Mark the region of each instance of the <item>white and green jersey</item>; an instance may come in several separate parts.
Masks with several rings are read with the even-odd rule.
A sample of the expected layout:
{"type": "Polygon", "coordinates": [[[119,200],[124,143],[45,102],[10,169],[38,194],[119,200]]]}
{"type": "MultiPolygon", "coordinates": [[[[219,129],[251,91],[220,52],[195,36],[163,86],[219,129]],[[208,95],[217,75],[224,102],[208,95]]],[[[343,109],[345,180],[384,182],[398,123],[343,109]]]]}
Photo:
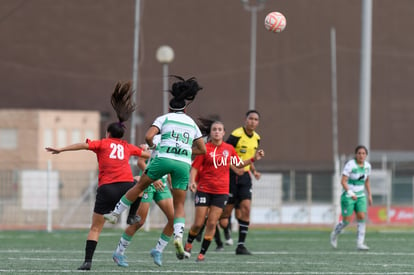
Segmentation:
{"type": "Polygon", "coordinates": [[[182,161],[191,165],[192,145],[194,140],[203,137],[197,125],[194,120],[183,112],[177,112],[175,113],[169,113],[157,118],[152,125],[160,129],[161,139],[159,148],[157,148],[159,158],[167,158],[182,161]]]}
{"type": "Polygon", "coordinates": [[[371,164],[366,161],[364,161],[364,165],[363,166],[359,166],[356,161],[357,160],[353,159],[347,162],[344,167],[342,174],[347,177],[348,177],[348,184],[349,190],[351,190],[358,196],[356,197],[361,197],[365,196],[365,183],[368,177],[370,176],[371,172],[371,164]]]}
{"type": "MultiPolygon", "coordinates": [[[[151,150],[151,155],[149,159],[147,161],[147,165],[149,164],[151,160],[156,159],[154,158],[158,157],[159,148],[161,139],[161,135],[159,134],[158,134],[154,136],[152,142],[153,140],[153,144],[156,145],[155,149],[151,150]]],[[[167,187],[167,180],[168,176],[166,173],[161,179],[161,180],[163,183],[164,187],[167,187]]],[[[153,184],[150,185],[154,188],[153,184]]]]}

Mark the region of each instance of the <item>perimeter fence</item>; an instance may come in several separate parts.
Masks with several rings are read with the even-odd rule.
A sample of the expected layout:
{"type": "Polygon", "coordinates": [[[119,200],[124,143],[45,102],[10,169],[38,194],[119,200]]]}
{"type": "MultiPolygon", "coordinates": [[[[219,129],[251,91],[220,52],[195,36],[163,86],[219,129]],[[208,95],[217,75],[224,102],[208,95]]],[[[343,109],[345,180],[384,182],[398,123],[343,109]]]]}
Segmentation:
{"type": "MultiPolygon", "coordinates": [[[[33,229],[76,228],[86,228],[90,226],[97,185],[97,171],[56,171],[50,168],[45,170],[31,169],[0,170],[0,229],[14,229],[18,228],[33,229]]],[[[334,171],[310,171],[288,170],[262,174],[262,178],[258,181],[254,180],[251,220],[252,226],[307,225],[322,225],[331,226],[339,217],[339,206],[338,202],[341,190],[338,177],[334,175],[334,171]]],[[[410,158],[405,159],[400,156],[400,160],[384,159],[377,161],[378,157],[372,160],[373,170],[371,181],[374,202],[368,211],[368,223],[388,225],[414,223],[414,177],[414,162],[410,158]]],[[[147,223],[145,228],[160,228],[165,224],[166,220],[162,213],[156,205],[152,205],[147,223]]],[[[187,194],[186,209],[186,226],[190,225],[193,219],[194,213],[193,195],[189,190],[187,194]]],[[[125,217],[116,225],[104,225],[110,227],[125,227],[125,217]]]]}

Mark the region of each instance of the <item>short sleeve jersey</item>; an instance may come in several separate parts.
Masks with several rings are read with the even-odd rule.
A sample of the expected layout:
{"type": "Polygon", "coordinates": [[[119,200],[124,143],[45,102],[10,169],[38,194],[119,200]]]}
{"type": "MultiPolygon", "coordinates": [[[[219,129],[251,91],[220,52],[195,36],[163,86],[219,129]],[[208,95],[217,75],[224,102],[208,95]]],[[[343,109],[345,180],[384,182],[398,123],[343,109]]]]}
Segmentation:
{"type": "MultiPolygon", "coordinates": [[[[260,136],[255,132],[250,136],[246,133],[244,127],[239,127],[233,131],[227,140],[227,143],[233,145],[237,153],[242,160],[247,160],[255,156],[256,150],[258,149],[260,141],[260,136]]],[[[244,167],[245,172],[250,170],[250,165],[244,167]]]]}
{"type": "Polygon", "coordinates": [[[356,193],[362,193],[365,189],[365,183],[368,177],[370,176],[371,172],[371,166],[369,162],[365,161],[363,166],[359,166],[356,161],[355,159],[350,159],[345,165],[342,173],[343,175],[348,177],[348,183],[349,189],[356,193]]]}
{"type": "Polygon", "coordinates": [[[85,141],[90,145],[88,149],[96,153],[99,166],[99,181],[98,186],[99,186],[116,182],[133,182],[133,177],[129,162],[130,156],[141,156],[142,150],[136,146],[128,143],[124,140],[115,138],[105,138],[100,140],[89,140],[85,141]]]}
{"type": "Polygon", "coordinates": [[[197,125],[194,120],[183,112],[178,112],[174,113],[169,113],[159,117],[151,124],[160,130],[161,138],[160,145],[158,149],[158,157],[173,159],[185,162],[191,165],[192,145],[195,140],[202,137],[202,135],[197,125]]]}
{"type": "Polygon", "coordinates": [[[206,145],[207,152],[203,155],[198,155],[191,166],[198,170],[198,181],[197,190],[203,192],[214,194],[229,194],[229,178],[230,164],[236,165],[242,161],[237,154],[233,146],[224,142],[217,146],[209,142],[206,145]]]}

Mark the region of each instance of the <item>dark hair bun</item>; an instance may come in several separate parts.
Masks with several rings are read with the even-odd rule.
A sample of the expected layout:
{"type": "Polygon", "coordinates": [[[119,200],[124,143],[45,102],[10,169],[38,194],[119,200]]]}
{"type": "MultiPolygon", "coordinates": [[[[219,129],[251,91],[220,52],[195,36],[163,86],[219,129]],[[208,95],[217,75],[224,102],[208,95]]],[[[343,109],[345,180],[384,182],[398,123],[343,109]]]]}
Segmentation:
{"type": "Polygon", "coordinates": [[[172,88],[170,92],[174,98],[178,101],[185,100],[194,100],[194,99],[197,94],[202,88],[198,83],[195,77],[190,78],[186,80],[181,77],[177,76],[173,76],[179,80],[179,81],[173,83],[172,88]]]}

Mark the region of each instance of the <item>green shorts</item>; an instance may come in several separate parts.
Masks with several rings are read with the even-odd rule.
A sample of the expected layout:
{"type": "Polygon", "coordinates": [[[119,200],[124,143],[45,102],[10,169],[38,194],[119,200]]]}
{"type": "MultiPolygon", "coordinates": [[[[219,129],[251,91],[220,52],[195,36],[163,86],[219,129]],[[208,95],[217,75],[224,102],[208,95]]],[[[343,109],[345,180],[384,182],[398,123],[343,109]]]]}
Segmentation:
{"type": "Polygon", "coordinates": [[[167,158],[157,157],[151,161],[147,168],[145,172],[150,178],[155,180],[162,178],[165,174],[170,174],[171,178],[172,188],[175,189],[188,190],[189,176],[191,165],[182,161],[167,158]]]}
{"type": "Polygon", "coordinates": [[[162,179],[162,180],[164,184],[164,190],[161,191],[156,189],[152,184],[145,189],[143,195],[141,202],[147,203],[151,203],[153,201],[158,202],[167,199],[172,198],[172,196],[171,192],[169,188],[165,182],[165,179],[162,179]]]}
{"type": "Polygon", "coordinates": [[[347,216],[351,216],[355,210],[356,213],[361,212],[366,212],[367,210],[367,203],[366,196],[357,197],[357,200],[354,200],[350,197],[348,197],[346,192],[344,192],[341,197],[341,204],[342,216],[346,217],[347,216]]]}

